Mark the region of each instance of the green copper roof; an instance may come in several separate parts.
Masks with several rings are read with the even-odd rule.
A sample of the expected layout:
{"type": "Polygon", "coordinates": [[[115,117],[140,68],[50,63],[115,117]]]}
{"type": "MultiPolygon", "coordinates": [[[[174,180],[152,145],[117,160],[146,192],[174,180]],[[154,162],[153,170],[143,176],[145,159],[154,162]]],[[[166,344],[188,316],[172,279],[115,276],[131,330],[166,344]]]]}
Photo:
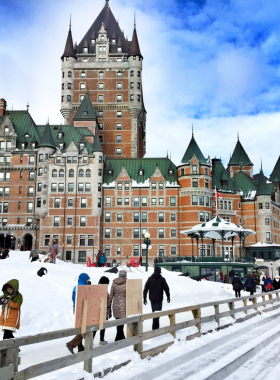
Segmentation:
{"type": "Polygon", "coordinates": [[[44,129],[44,131],[40,142],[39,147],[50,147],[55,149],[56,147],[56,145],[54,143],[51,132],[50,126],[51,125],[47,124],[44,129]]]}
{"type": "Polygon", "coordinates": [[[190,162],[188,161],[193,158],[194,153],[195,155],[199,160],[201,164],[207,164],[207,161],[203,155],[193,136],[192,136],[191,140],[185,153],[181,161],[182,164],[186,164],[190,162]]]}
{"type": "Polygon", "coordinates": [[[228,165],[238,165],[241,163],[243,163],[245,165],[253,165],[251,161],[248,156],[239,140],[238,138],[238,140],[233,153],[231,157],[228,165]]]}
{"type": "Polygon", "coordinates": [[[93,152],[103,152],[103,150],[98,136],[96,136],[96,137],[93,144],[92,148],[93,152]]]}
{"type": "Polygon", "coordinates": [[[269,186],[267,182],[267,178],[264,175],[262,170],[262,168],[260,172],[259,181],[257,187],[257,191],[256,195],[271,195],[270,187],[269,186]]]}
{"type": "Polygon", "coordinates": [[[88,92],[87,92],[82,101],[75,115],[74,120],[74,121],[81,120],[96,120],[97,116],[95,111],[92,105],[88,92]]]}
{"type": "Polygon", "coordinates": [[[280,181],[280,155],[279,157],[270,176],[270,181],[273,182],[280,181]]]}
{"type": "Polygon", "coordinates": [[[216,162],[213,168],[212,173],[212,188],[215,188],[215,186],[217,190],[223,190],[223,185],[221,181],[227,181],[227,189],[225,190],[234,191],[233,182],[228,175],[226,170],[220,161],[216,160],[216,162]]]}
{"type": "Polygon", "coordinates": [[[104,171],[104,183],[108,184],[116,180],[121,171],[124,166],[130,178],[137,182],[137,184],[143,183],[151,177],[154,173],[157,166],[158,166],[161,173],[167,182],[172,183],[177,183],[177,173],[176,166],[171,162],[169,158],[147,158],[123,159],[106,159],[106,167],[104,171]],[[108,175],[108,168],[113,169],[113,175],[108,175]],[[141,176],[139,174],[139,167],[143,170],[144,174],[141,176]],[[173,171],[172,175],[169,174],[170,163],[173,171]]]}
{"type": "Polygon", "coordinates": [[[232,179],[234,184],[234,190],[241,191],[243,192],[242,198],[244,199],[247,198],[249,194],[256,191],[256,187],[252,178],[244,172],[243,171],[239,171],[232,179]]]}

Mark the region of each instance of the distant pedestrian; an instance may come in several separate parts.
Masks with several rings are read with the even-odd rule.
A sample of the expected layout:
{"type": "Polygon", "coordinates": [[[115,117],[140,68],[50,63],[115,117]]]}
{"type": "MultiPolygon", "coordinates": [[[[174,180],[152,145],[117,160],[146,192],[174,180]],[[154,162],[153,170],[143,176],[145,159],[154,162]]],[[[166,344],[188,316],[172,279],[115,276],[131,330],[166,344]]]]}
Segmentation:
{"type": "Polygon", "coordinates": [[[235,291],[235,296],[236,298],[241,296],[240,293],[241,290],[243,285],[242,286],[242,282],[240,278],[236,272],[235,275],[232,281],[233,290],[235,291]]]}
{"type": "Polygon", "coordinates": [[[97,262],[97,267],[100,267],[101,265],[100,260],[102,256],[102,254],[101,250],[98,250],[97,257],[96,256],[97,262]]]}
{"type": "MultiPolygon", "coordinates": [[[[108,305],[110,309],[113,302],[113,314],[116,319],[121,319],[126,317],[126,287],[127,273],[124,269],[119,272],[119,277],[113,280],[109,299],[109,303],[108,305]]],[[[114,341],[118,341],[124,339],[125,339],[124,330],[124,325],[118,325],[117,328],[117,333],[114,341]]]]}
{"type": "Polygon", "coordinates": [[[154,259],[154,266],[156,266],[157,265],[159,261],[157,257],[154,259]]]}
{"type": "Polygon", "coordinates": [[[229,273],[230,281],[232,285],[232,282],[235,275],[235,273],[233,269],[234,268],[232,268],[229,273]]]}
{"type": "Polygon", "coordinates": [[[254,280],[251,275],[252,274],[248,274],[248,275],[245,282],[245,286],[247,291],[250,292],[250,295],[253,295],[256,290],[256,285],[254,280]]]}
{"type": "Polygon", "coordinates": [[[224,279],[223,271],[221,269],[220,274],[220,282],[223,283],[224,279]]]}
{"type": "Polygon", "coordinates": [[[139,266],[142,266],[142,256],[140,256],[139,261],[139,266]]]}
{"type": "Polygon", "coordinates": [[[3,250],[1,256],[0,254],[0,259],[5,259],[9,258],[9,253],[11,250],[11,248],[6,248],[5,250],[4,248],[4,252],[3,250]]]}
{"type": "Polygon", "coordinates": [[[103,267],[104,267],[107,261],[107,257],[106,257],[105,253],[102,253],[102,255],[100,259],[100,266],[103,267]]]}
{"type": "Polygon", "coordinates": [[[56,257],[59,253],[58,245],[55,239],[52,239],[52,242],[50,246],[49,251],[51,253],[50,257],[51,255],[51,260],[50,262],[55,264],[56,262],[56,257]]]}
{"type": "MultiPolygon", "coordinates": [[[[103,330],[100,330],[100,338],[99,345],[106,345],[108,342],[104,339],[105,337],[105,329],[101,329],[103,330]]],[[[110,319],[112,316],[111,309],[109,306],[109,293],[107,293],[107,315],[106,320],[110,319]]],[[[103,285],[109,285],[110,280],[106,276],[102,276],[99,281],[98,284],[103,285]]],[[[93,331],[93,339],[95,338],[97,331],[93,331]]]]}
{"type": "Polygon", "coordinates": [[[280,278],[278,274],[275,279],[273,281],[273,286],[274,290],[279,290],[280,288],[280,278]]]}
{"type": "Polygon", "coordinates": [[[31,250],[29,257],[30,260],[31,258],[31,262],[39,260],[39,255],[37,251],[35,250],[31,250]]]}
{"type": "Polygon", "coordinates": [[[267,291],[272,291],[273,289],[273,283],[270,277],[270,275],[267,275],[265,280],[264,283],[266,290],[267,291]]]}
{"type": "Polygon", "coordinates": [[[266,291],[265,287],[264,282],[266,278],[265,279],[265,275],[262,271],[260,274],[260,279],[259,279],[262,290],[262,293],[265,293],[266,291]]]}
{"type": "MultiPolygon", "coordinates": [[[[168,304],[170,301],[170,294],[169,287],[165,279],[161,274],[161,267],[155,267],[154,274],[149,277],[145,285],[143,293],[144,304],[147,305],[147,294],[149,290],[149,298],[151,302],[151,306],[153,312],[162,310],[163,292],[167,293],[166,294],[168,304]]],[[[159,328],[159,318],[154,318],[152,328],[154,330],[159,328]]]]}

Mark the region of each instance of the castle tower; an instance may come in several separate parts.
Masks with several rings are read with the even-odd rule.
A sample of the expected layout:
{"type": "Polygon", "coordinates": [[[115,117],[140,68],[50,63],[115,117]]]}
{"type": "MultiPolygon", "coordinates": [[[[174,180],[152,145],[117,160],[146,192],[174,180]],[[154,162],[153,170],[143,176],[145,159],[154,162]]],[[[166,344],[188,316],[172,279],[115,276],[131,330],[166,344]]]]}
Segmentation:
{"type": "Polygon", "coordinates": [[[61,67],[62,73],[62,77],[61,100],[61,112],[64,118],[64,124],[69,124],[69,119],[72,113],[73,93],[74,87],[73,82],[74,84],[74,62],[76,61],[76,57],[74,48],[71,30],[71,24],[70,22],[69,30],[67,38],[64,52],[61,58],[62,63],[61,67]]]}
{"type": "Polygon", "coordinates": [[[259,221],[260,229],[260,241],[264,243],[273,243],[273,239],[272,228],[273,228],[272,223],[273,217],[272,219],[271,196],[271,192],[269,186],[267,182],[267,178],[265,177],[261,168],[259,179],[256,192],[256,202],[258,206],[257,209],[257,213],[259,221]]]}
{"type": "Polygon", "coordinates": [[[253,164],[249,158],[240,141],[239,140],[239,136],[233,153],[230,159],[227,170],[231,178],[241,170],[243,171],[251,177],[253,177],[253,164]]]}
{"type": "Polygon", "coordinates": [[[103,8],[74,51],[71,32],[69,30],[65,51],[62,57],[62,71],[64,72],[61,111],[67,123],[74,124],[75,115],[87,91],[91,102],[97,114],[99,130],[99,137],[104,154],[109,158],[142,158],[145,153],[145,132],[146,112],[144,106],[142,86],[142,58],[135,26],[131,42],[124,35],[109,6],[110,1],[106,0],[103,8]],[[73,73],[72,77],[68,77],[68,72],[73,73]]]}

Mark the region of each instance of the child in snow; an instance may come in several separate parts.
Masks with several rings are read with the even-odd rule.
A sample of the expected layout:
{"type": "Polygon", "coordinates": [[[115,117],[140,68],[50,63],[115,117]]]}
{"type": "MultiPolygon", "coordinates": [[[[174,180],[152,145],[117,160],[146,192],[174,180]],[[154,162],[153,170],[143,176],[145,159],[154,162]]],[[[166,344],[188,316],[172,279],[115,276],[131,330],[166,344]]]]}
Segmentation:
{"type": "Polygon", "coordinates": [[[9,339],[14,338],[13,332],[20,328],[20,308],[22,304],[23,300],[21,293],[19,293],[19,283],[17,279],[12,279],[3,285],[2,289],[3,295],[0,299],[0,305],[2,305],[2,310],[0,318],[0,326],[4,334],[3,339],[9,339]]]}

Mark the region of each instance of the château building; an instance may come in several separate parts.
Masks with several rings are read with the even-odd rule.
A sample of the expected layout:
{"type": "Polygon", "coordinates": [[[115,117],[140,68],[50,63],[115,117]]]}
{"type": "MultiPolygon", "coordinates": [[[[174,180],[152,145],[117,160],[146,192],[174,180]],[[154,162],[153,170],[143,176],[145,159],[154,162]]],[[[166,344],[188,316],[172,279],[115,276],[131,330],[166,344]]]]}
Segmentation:
{"type": "Polygon", "coordinates": [[[221,218],[254,230],[257,234],[248,236],[242,245],[251,246],[258,242],[278,245],[279,229],[280,157],[272,171],[270,178],[265,177],[262,170],[254,176],[253,165],[241,143],[239,138],[226,168],[220,159],[206,158],[200,149],[193,134],[178,166],[173,163],[169,157],[144,158],[146,141],[146,112],[143,99],[142,74],[142,56],[135,25],[131,42],[125,38],[110,8],[108,1],[79,44],[74,46],[70,27],[62,57],[61,112],[64,118],[64,125],[37,125],[28,110],[9,110],[5,99],[0,99],[0,246],[35,248],[47,252],[51,238],[57,239],[65,260],[83,264],[89,256],[92,261],[100,248],[111,259],[115,258],[123,262],[146,253],[142,246],[144,232],[150,231],[152,247],[148,254],[151,260],[158,256],[221,256],[226,254],[238,258],[240,254],[239,242],[225,241],[223,253],[221,241],[204,240],[202,245],[179,232],[196,224],[211,220],[218,213],[221,218]],[[217,206],[216,189],[221,195],[217,206]]]}

